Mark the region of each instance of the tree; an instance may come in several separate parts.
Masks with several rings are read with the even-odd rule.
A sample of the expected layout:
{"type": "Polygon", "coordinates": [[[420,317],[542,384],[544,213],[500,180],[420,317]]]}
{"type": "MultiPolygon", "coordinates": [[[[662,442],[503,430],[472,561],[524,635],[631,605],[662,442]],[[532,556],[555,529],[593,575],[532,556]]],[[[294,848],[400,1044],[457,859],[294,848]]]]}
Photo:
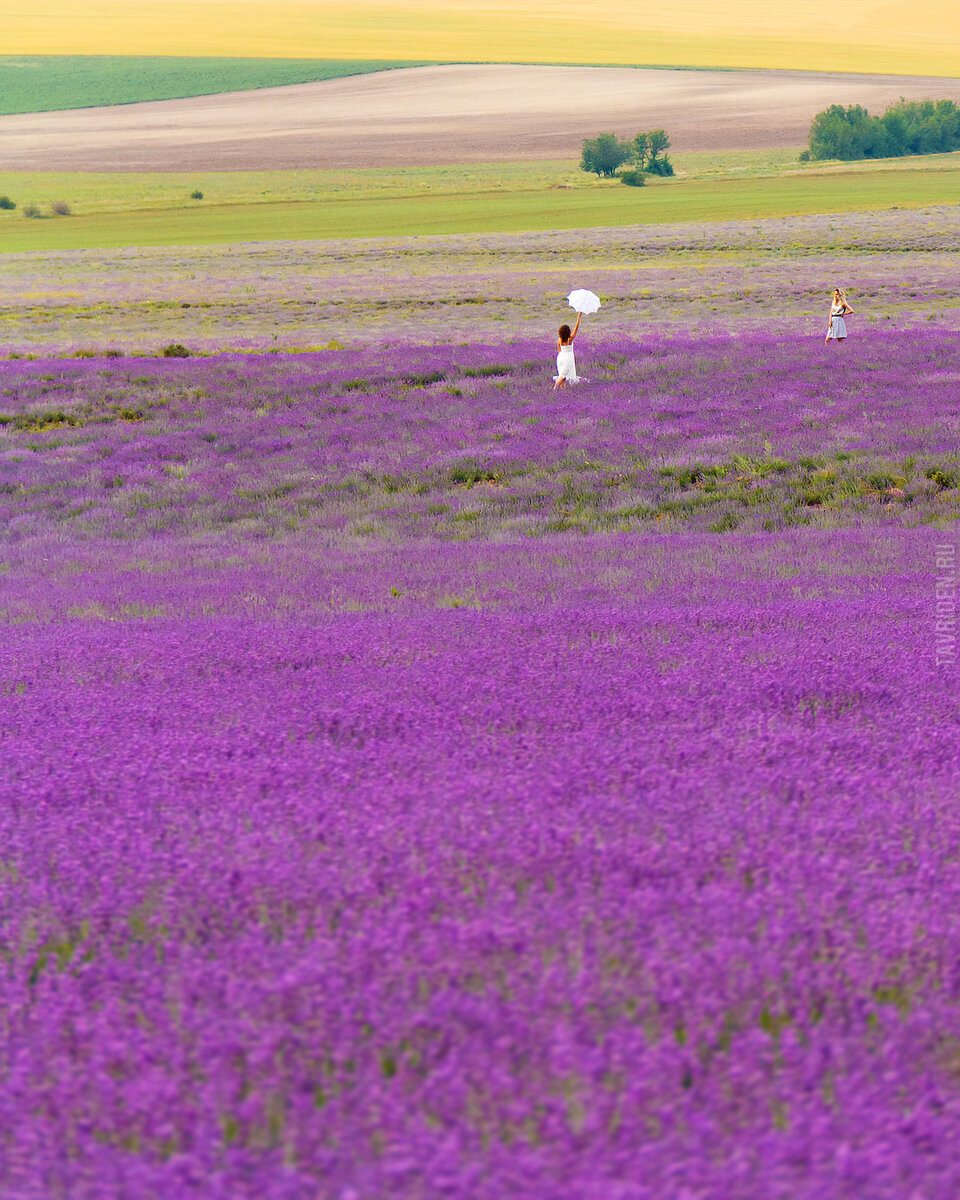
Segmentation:
{"type": "Polygon", "coordinates": [[[580,170],[596,173],[598,177],[614,177],[618,168],[634,157],[634,149],[631,143],[620,141],[614,133],[602,133],[593,139],[585,139],[582,146],[582,155],[580,165],[580,170]]]}
{"type": "Polygon", "coordinates": [[[935,114],[941,128],[944,140],[944,149],[951,150],[960,145],[960,109],[955,102],[948,100],[940,100],[935,103],[935,114]]]}
{"type": "Polygon", "coordinates": [[[650,161],[655,160],[658,156],[666,151],[671,146],[671,141],[669,137],[663,129],[657,129],[651,131],[646,135],[648,140],[650,161]]]}
{"type": "Polygon", "coordinates": [[[809,137],[809,157],[815,159],[838,159],[847,160],[945,152],[960,148],[960,108],[950,100],[930,100],[908,101],[902,98],[879,116],[872,116],[861,106],[834,105],[816,115],[811,125],[809,137]]]}
{"type": "Polygon", "coordinates": [[[674,174],[673,166],[665,152],[671,143],[670,138],[663,129],[659,129],[639,133],[633,138],[632,147],[640,170],[663,176],[670,176],[674,174]]]}
{"type": "Polygon", "coordinates": [[[833,159],[848,160],[860,157],[861,146],[855,134],[853,123],[848,120],[847,111],[842,105],[833,105],[815,116],[810,129],[809,144],[813,159],[833,159]]]}

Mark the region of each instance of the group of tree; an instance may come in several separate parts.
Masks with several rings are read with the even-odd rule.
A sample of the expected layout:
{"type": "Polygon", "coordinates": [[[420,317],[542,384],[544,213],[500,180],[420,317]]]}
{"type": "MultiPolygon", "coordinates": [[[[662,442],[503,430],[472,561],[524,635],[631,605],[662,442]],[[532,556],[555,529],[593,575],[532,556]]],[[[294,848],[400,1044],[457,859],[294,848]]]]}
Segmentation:
{"type": "Polygon", "coordinates": [[[602,133],[595,138],[583,140],[580,170],[607,178],[618,177],[622,182],[635,186],[643,186],[646,174],[672,176],[675,170],[666,153],[671,143],[669,137],[663,129],[638,133],[631,142],[620,140],[614,133],[602,133]],[[619,172],[620,168],[629,165],[629,169],[619,172]]]}
{"type": "Polygon", "coordinates": [[[809,148],[800,156],[804,161],[831,159],[850,160],[948,152],[960,149],[960,107],[951,100],[931,100],[909,101],[902,98],[879,116],[872,116],[861,106],[834,105],[814,116],[809,135],[809,148]]]}

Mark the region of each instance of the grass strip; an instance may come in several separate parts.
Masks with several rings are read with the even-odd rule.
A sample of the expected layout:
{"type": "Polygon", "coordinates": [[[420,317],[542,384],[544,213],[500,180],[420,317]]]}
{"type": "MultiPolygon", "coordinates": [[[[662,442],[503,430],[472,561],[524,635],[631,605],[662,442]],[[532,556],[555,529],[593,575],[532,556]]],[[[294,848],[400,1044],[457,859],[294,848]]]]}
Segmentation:
{"type": "Polygon", "coordinates": [[[872,169],[796,173],[765,178],[683,179],[659,182],[638,191],[614,184],[566,189],[545,185],[533,187],[426,192],[392,195],[318,193],[314,198],[217,203],[116,212],[80,212],[68,217],[25,220],[15,211],[0,218],[0,252],[258,241],[507,232],[778,217],[957,203],[957,170],[940,166],[928,170],[872,169]]]}
{"type": "Polygon", "coordinates": [[[48,55],[22,56],[0,55],[0,115],[53,111],[182,98],[313,82],[398,68],[428,65],[417,61],[174,57],[105,55],[48,55]]]}

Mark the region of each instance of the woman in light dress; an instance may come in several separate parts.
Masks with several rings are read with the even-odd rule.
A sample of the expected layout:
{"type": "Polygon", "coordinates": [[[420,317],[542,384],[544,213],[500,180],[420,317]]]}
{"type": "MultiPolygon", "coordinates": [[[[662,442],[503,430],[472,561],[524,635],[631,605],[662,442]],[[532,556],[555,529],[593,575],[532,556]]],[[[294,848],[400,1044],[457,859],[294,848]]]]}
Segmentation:
{"type": "Polygon", "coordinates": [[[572,332],[568,324],[561,325],[558,331],[557,350],[557,369],[558,373],[554,378],[554,391],[566,386],[567,382],[576,383],[580,381],[577,375],[573,345],[574,340],[579,329],[581,314],[578,313],[576,322],[572,332]]]}
{"type": "Polygon", "coordinates": [[[854,310],[848,305],[844,291],[837,287],[834,292],[825,344],[833,340],[838,342],[846,339],[847,334],[844,317],[853,314],[854,310]]]}

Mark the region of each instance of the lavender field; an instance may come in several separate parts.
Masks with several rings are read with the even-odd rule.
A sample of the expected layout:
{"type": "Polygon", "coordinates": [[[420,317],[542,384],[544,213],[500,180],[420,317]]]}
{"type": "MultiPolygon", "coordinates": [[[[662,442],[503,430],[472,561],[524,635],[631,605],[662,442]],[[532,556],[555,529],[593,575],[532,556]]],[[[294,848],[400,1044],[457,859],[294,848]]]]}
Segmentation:
{"type": "Polygon", "coordinates": [[[0,1194],[21,1200],[174,1197],[460,1200],[710,1200],[830,1197],[953,1200],[960,1191],[960,813],[960,712],[954,667],[935,663],[936,547],[957,541],[960,344],[941,323],[867,327],[848,345],[728,323],[639,334],[587,326],[576,346],[584,386],[554,395],[550,339],[521,333],[432,342],[426,325],[399,331],[391,342],[305,353],[92,357],[19,357],[0,360],[0,1194]]]}
{"type": "Polygon", "coordinates": [[[210,359],[13,359],[0,364],[0,431],[4,468],[0,507],[13,546],[51,539],[81,548],[94,539],[123,543],[139,538],[186,539],[189,546],[236,536],[254,543],[307,534],[332,548],[438,539],[449,541],[535,537],[558,531],[773,531],[795,525],[835,528],[866,524],[909,526],[949,521],[957,516],[960,344],[951,332],[882,333],[841,348],[812,339],[755,333],[579,341],[579,363],[589,382],[582,388],[552,394],[550,345],[527,340],[501,344],[414,346],[296,355],[218,355],[210,359]]]}
{"type": "Polygon", "coordinates": [[[824,329],[833,286],[848,287],[862,327],[901,328],[929,322],[940,328],[960,328],[960,207],[940,206],[923,209],[728,222],[594,229],[547,233],[246,243],[242,245],[4,254],[0,260],[0,344],[13,351],[41,353],[114,349],[153,354],[165,343],[182,342],[197,350],[351,347],[377,347],[386,342],[501,342],[514,336],[552,338],[573,278],[586,278],[605,301],[600,325],[608,336],[665,327],[680,333],[700,326],[813,334],[824,329]]]}

